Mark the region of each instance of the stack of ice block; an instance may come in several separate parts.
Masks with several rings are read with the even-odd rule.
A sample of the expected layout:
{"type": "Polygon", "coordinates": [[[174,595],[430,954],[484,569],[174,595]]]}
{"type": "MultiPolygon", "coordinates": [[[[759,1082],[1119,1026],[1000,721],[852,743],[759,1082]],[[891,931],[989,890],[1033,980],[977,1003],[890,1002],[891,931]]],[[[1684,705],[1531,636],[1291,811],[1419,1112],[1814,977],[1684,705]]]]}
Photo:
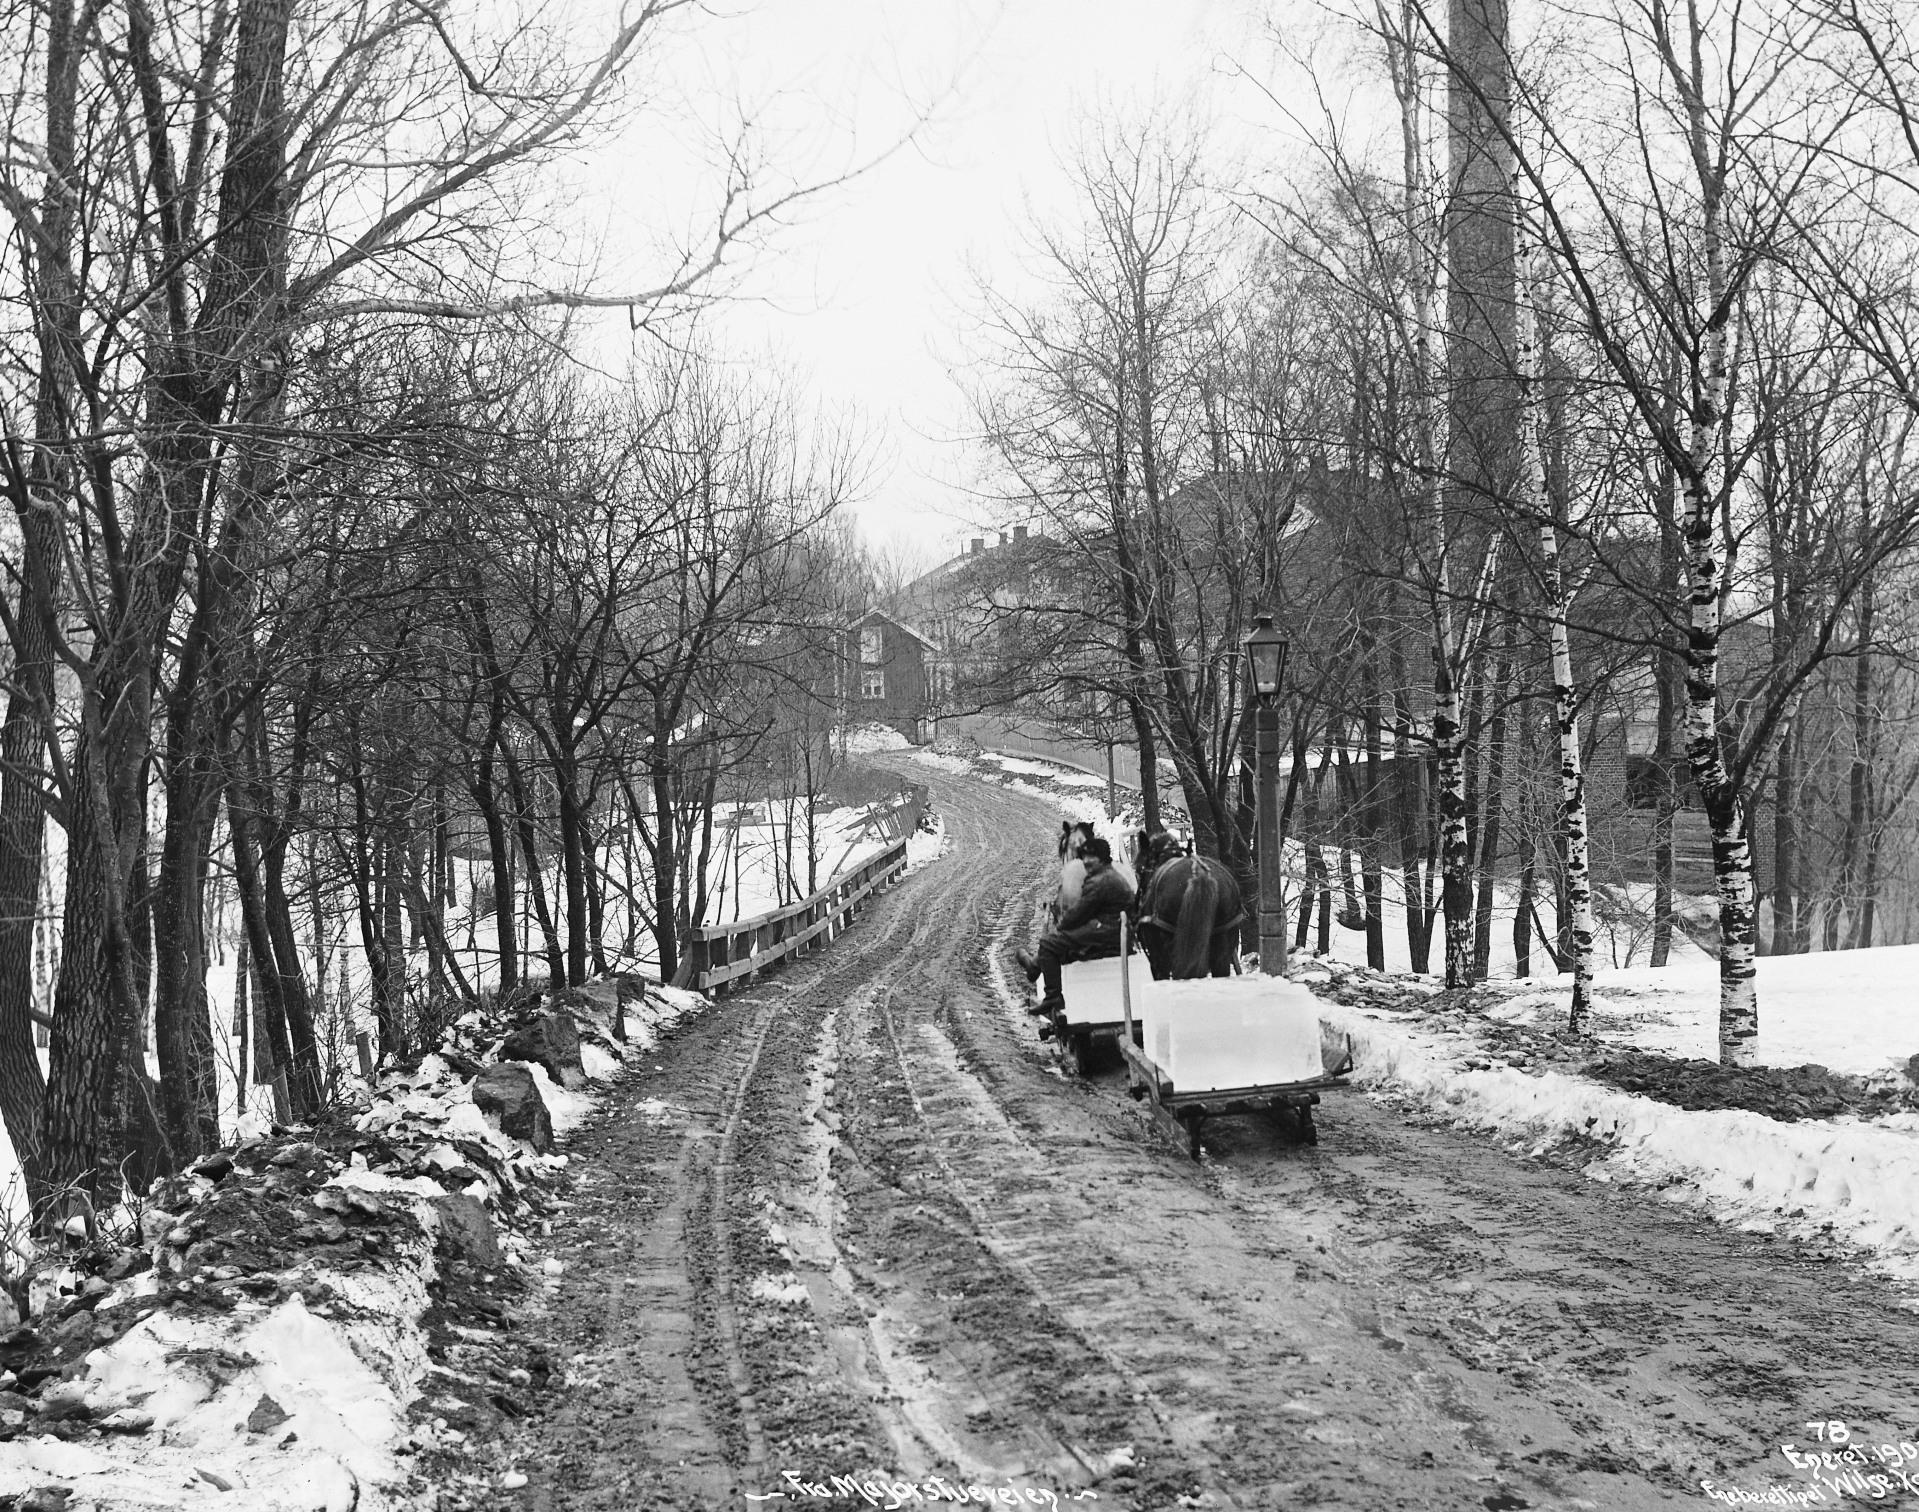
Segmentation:
{"type": "MultiPolygon", "coordinates": [[[[1103,959],[1070,963],[1062,967],[1061,980],[1065,1019],[1070,1025],[1116,1023],[1123,1020],[1121,961],[1117,956],[1103,959]]],[[[1154,985],[1145,956],[1135,954],[1128,963],[1133,1016],[1141,1018],[1144,1000],[1154,985]]]]}
{"type": "Polygon", "coordinates": [[[1280,1084],[1318,1078],[1326,1072],[1321,1052],[1321,1031],[1316,999],[1303,987],[1275,978],[1245,976],[1156,983],[1142,1015],[1144,1051],[1179,1093],[1280,1084]]]}

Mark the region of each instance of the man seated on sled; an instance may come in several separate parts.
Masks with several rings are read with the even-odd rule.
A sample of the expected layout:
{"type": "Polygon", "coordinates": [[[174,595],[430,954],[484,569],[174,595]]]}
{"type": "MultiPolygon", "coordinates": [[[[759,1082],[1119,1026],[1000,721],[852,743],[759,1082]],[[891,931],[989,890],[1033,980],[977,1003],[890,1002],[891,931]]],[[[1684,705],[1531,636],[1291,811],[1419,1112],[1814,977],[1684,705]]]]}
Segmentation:
{"type": "Polygon", "coordinates": [[[1078,902],[1062,912],[1055,926],[1042,934],[1033,949],[1019,949],[1014,956],[1029,982],[1044,977],[1044,995],[1038,1007],[1043,1011],[1057,1011],[1064,1006],[1059,969],[1064,963],[1119,955],[1121,942],[1121,921],[1134,903],[1134,888],[1113,865],[1109,842],[1097,837],[1085,842],[1080,855],[1086,874],[1078,902]]]}

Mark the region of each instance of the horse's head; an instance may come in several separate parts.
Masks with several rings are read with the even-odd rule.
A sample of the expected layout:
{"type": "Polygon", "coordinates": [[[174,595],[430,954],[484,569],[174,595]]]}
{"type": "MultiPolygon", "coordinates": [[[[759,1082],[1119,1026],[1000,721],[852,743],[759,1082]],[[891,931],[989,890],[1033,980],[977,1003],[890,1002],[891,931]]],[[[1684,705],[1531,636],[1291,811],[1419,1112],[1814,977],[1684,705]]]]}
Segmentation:
{"type": "Polygon", "coordinates": [[[1062,828],[1058,844],[1058,852],[1062,862],[1076,858],[1082,853],[1086,843],[1095,836],[1094,826],[1088,821],[1069,821],[1062,821],[1062,828]]]}
{"type": "Polygon", "coordinates": [[[1134,840],[1134,864],[1141,888],[1145,888],[1151,875],[1162,866],[1185,855],[1186,850],[1175,837],[1165,831],[1150,831],[1142,829],[1134,840]]]}

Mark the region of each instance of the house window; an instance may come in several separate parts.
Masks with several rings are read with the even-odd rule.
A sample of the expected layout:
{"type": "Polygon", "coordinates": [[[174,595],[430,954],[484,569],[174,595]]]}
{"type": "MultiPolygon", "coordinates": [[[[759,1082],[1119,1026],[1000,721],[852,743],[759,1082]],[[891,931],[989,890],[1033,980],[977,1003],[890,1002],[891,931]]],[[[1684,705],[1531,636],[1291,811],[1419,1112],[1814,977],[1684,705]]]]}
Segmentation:
{"type": "MultiPolygon", "coordinates": [[[[878,664],[883,660],[881,627],[877,625],[871,625],[860,628],[860,661],[869,666],[878,664]]],[[[870,693],[866,696],[882,696],[870,693]]]]}
{"type": "Polygon", "coordinates": [[[866,699],[883,699],[885,695],[885,686],[884,671],[877,669],[870,669],[863,672],[862,685],[862,696],[866,699]]]}

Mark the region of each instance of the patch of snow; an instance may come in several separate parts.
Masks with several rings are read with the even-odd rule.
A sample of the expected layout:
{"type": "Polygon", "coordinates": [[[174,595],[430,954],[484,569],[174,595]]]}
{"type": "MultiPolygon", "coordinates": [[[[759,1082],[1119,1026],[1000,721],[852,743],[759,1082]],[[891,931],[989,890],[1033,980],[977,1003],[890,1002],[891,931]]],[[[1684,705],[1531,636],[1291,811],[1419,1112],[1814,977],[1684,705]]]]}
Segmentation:
{"type": "Polygon", "coordinates": [[[1066,774],[1067,770],[1054,763],[1007,755],[1003,753],[987,751],[981,753],[981,759],[999,765],[1004,771],[1017,775],[1035,776],[1050,779],[1056,779],[1066,774]]]}
{"type": "Polygon", "coordinates": [[[257,1105],[238,1117],[229,1136],[231,1144],[238,1144],[267,1138],[271,1134],[272,1122],[270,1115],[257,1105]]]}
{"type": "Polygon", "coordinates": [[[621,1068],[622,1063],[612,1054],[601,1046],[590,1041],[581,1044],[582,1061],[585,1074],[589,1079],[601,1081],[611,1079],[621,1068]]]}
{"type": "Polygon", "coordinates": [[[777,1278],[770,1273],[762,1273],[754,1277],[749,1289],[754,1297],[781,1305],[800,1305],[808,1300],[809,1294],[804,1284],[794,1275],[784,1279],[777,1278]]]}
{"type": "Polygon", "coordinates": [[[361,1321],[347,1323],[314,1314],[297,1294],[264,1312],[189,1317],[158,1310],[86,1360],[85,1400],[99,1408],[123,1403],[153,1417],[149,1435],[84,1444],[24,1439],[0,1446],[0,1495],[16,1495],[53,1477],[72,1485],[77,1504],[180,1506],[218,1495],[197,1473],[204,1466],[244,1492],[244,1505],[259,1512],[390,1507],[380,1488],[396,1479],[395,1452],[404,1433],[404,1404],[427,1365],[423,1339],[414,1328],[397,1325],[424,1310],[430,1252],[402,1270],[355,1273],[349,1308],[361,1321]],[[267,1433],[236,1431],[267,1395],[289,1416],[267,1433]]]}
{"type": "Polygon", "coordinates": [[[943,818],[935,815],[930,829],[917,829],[908,837],[905,870],[909,874],[945,856],[950,851],[950,838],[946,832],[943,818]]]}
{"type": "Polygon", "coordinates": [[[874,721],[848,727],[839,732],[845,751],[852,755],[906,749],[912,744],[902,732],[874,721]]]}
{"type": "Polygon", "coordinates": [[[380,1172],[372,1172],[359,1165],[351,1165],[330,1179],[329,1185],[354,1188],[374,1193],[411,1195],[431,1199],[443,1194],[447,1188],[427,1176],[396,1177],[380,1172]]]}
{"type": "Polygon", "coordinates": [[[972,774],[975,770],[974,765],[963,758],[928,748],[921,747],[913,750],[909,759],[941,771],[962,775],[972,774]]]}
{"type": "Polygon", "coordinates": [[[597,1098],[568,1088],[554,1081],[543,1066],[530,1062],[525,1064],[532,1076],[537,1090],[548,1110],[556,1137],[575,1128],[595,1109],[597,1098]]]}

